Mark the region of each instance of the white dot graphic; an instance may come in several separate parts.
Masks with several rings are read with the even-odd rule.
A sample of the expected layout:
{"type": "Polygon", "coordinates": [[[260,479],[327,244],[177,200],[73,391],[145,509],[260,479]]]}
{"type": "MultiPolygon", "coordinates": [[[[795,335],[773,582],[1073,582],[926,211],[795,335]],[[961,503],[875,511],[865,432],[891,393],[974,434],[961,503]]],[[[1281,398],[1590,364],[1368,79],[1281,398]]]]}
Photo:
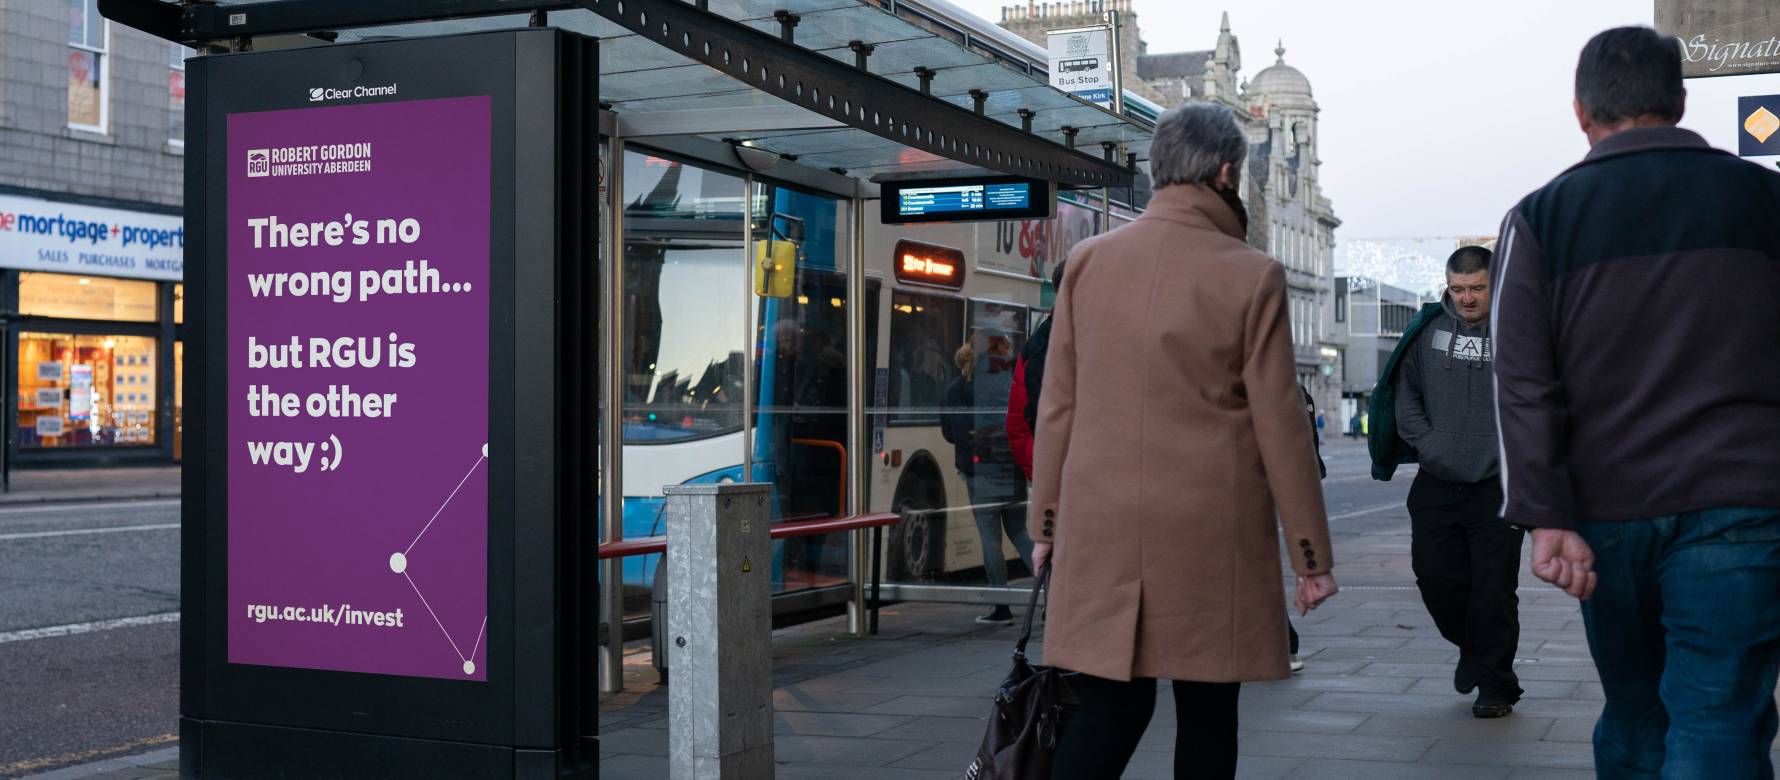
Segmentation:
{"type": "Polygon", "coordinates": [[[488,455],[488,445],[486,443],[482,446],[481,455],[486,458],[488,455]]]}
{"type": "Polygon", "coordinates": [[[472,283],[466,282],[462,284],[462,291],[467,292],[471,291],[472,287],[472,283]]]}
{"type": "Polygon", "coordinates": [[[392,572],[399,574],[405,572],[407,565],[407,560],[404,553],[398,552],[391,555],[389,562],[392,572]]]}
{"type": "Polygon", "coordinates": [[[463,665],[463,670],[466,675],[473,675],[475,672],[475,665],[473,661],[466,660],[463,665]]]}

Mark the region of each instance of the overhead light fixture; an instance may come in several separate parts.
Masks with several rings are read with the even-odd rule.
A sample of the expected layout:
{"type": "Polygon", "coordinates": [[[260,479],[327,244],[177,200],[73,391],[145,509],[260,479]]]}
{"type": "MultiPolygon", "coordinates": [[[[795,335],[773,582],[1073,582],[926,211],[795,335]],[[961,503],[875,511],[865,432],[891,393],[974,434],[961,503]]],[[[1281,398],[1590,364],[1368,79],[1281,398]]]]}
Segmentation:
{"type": "Polygon", "coordinates": [[[773,168],[781,159],[780,155],[771,151],[752,146],[750,141],[731,141],[731,148],[739,163],[744,167],[755,172],[765,172],[773,168]]]}
{"type": "Polygon", "coordinates": [[[83,277],[78,280],[79,285],[89,285],[92,281],[88,278],[83,277]]]}

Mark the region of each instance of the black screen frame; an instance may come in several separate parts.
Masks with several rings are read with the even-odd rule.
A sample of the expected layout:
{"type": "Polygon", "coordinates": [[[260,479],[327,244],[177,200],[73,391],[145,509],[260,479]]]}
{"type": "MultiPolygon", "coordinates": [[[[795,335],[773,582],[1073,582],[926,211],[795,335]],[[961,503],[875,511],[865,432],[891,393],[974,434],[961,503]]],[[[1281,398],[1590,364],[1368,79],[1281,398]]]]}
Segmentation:
{"type": "MultiPolygon", "coordinates": [[[[365,772],[375,773],[376,755],[395,756],[364,741],[389,736],[388,744],[429,745],[437,766],[472,774],[515,763],[514,750],[559,750],[573,746],[582,724],[567,722],[579,660],[563,637],[581,638],[569,610],[580,605],[564,572],[577,544],[562,532],[563,476],[553,465],[561,440],[564,299],[566,231],[555,206],[566,196],[557,172],[592,162],[563,141],[564,68],[591,68],[592,41],[553,29],[500,31],[200,57],[189,62],[187,213],[202,221],[188,227],[186,301],[196,315],[186,328],[190,440],[183,473],[181,739],[206,767],[220,768],[250,749],[244,734],[266,736],[265,744],[358,745],[365,772]],[[489,460],[487,677],[481,682],[237,664],[227,661],[227,299],[227,116],[236,113],[312,107],[306,92],[316,83],[400,84],[400,96],[330,101],[334,105],[487,96],[491,99],[489,338],[489,440],[491,454],[510,453],[489,460]]],[[[596,88],[571,77],[576,89],[596,88]]]]}

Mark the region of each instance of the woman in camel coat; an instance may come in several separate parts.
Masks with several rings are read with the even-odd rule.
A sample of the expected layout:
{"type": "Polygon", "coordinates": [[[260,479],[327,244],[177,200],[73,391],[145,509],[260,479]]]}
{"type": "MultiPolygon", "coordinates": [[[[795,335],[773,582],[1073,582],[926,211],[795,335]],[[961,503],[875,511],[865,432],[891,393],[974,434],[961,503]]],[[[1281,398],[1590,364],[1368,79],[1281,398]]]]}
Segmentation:
{"type": "Polygon", "coordinates": [[[1154,711],[1157,679],[1173,680],[1178,716],[1176,777],[1230,776],[1234,773],[1238,684],[1288,676],[1278,523],[1283,523],[1290,562],[1298,575],[1297,606],[1304,612],[1334,593],[1333,564],[1316,458],[1296,381],[1283,266],[1245,244],[1246,216],[1236,195],[1248,145],[1230,110],[1203,102],[1171,110],[1158,121],[1151,154],[1156,193],[1141,219],[1078,245],[1071,252],[1055,312],[1035,445],[1034,489],[1029,520],[1037,560],[1054,563],[1047,603],[1044,662],[1084,674],[1071,678],[1084,703],[1063,731],[1054,778],[1118,777],[1154,711]]]}

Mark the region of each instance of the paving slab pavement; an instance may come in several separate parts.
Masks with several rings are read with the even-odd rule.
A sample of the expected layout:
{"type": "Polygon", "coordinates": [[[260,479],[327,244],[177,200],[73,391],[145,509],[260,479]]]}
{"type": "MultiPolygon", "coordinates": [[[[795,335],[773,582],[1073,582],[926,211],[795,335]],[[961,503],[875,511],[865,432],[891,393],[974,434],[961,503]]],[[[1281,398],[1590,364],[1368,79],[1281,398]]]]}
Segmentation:
{"type": "MultiPolygon", "coordinates": [[[[1294,617],[1307,669],[1287,680],[1244,685],[1240,701],[1239,778],[1567,780],[1593,776],[1590,740],[1603,696],[1588,655],[1576,601],[1523,574],[1520,598],[1523,629],[1517,664],[1527,694],[1512,717],[1484,722],[1469,716],[1471,698],[1452,691],[1451,678],[1457,651],[1440,638],[1423,609],[1410,572],[1408,520],[1399,503],[1409,481],[1404,474],[1391,484],[1361,483],[1370,493],[1329,494],[1342,593],[1307,618],[1294,617]]],[[[844,619],[836,618],[774,631],[776,776],[787,778],[959,778],[981,738],[994,688],[1006,668],[1017,629],[974,624],[979,607],[902,603],[884,609],[881,635],[865,638],[846,636],[844,619]]],[[[665,778],[668,698],[648,664],[646,645],[636,644],[626,658],[625,690],[600,704],[601,778],[665,778]]],[[[1172,778],[1172,696],[1161,695],[1154,719],[1125,775],[1130,778],[1172,778]]],[[[73,767],[55,779],[170,780],[177,774],[165,750],[159,763],[73,767]]],[[[1331,459],[1331,476],[1364,473],[1338,456],[1331,459]]]]}

